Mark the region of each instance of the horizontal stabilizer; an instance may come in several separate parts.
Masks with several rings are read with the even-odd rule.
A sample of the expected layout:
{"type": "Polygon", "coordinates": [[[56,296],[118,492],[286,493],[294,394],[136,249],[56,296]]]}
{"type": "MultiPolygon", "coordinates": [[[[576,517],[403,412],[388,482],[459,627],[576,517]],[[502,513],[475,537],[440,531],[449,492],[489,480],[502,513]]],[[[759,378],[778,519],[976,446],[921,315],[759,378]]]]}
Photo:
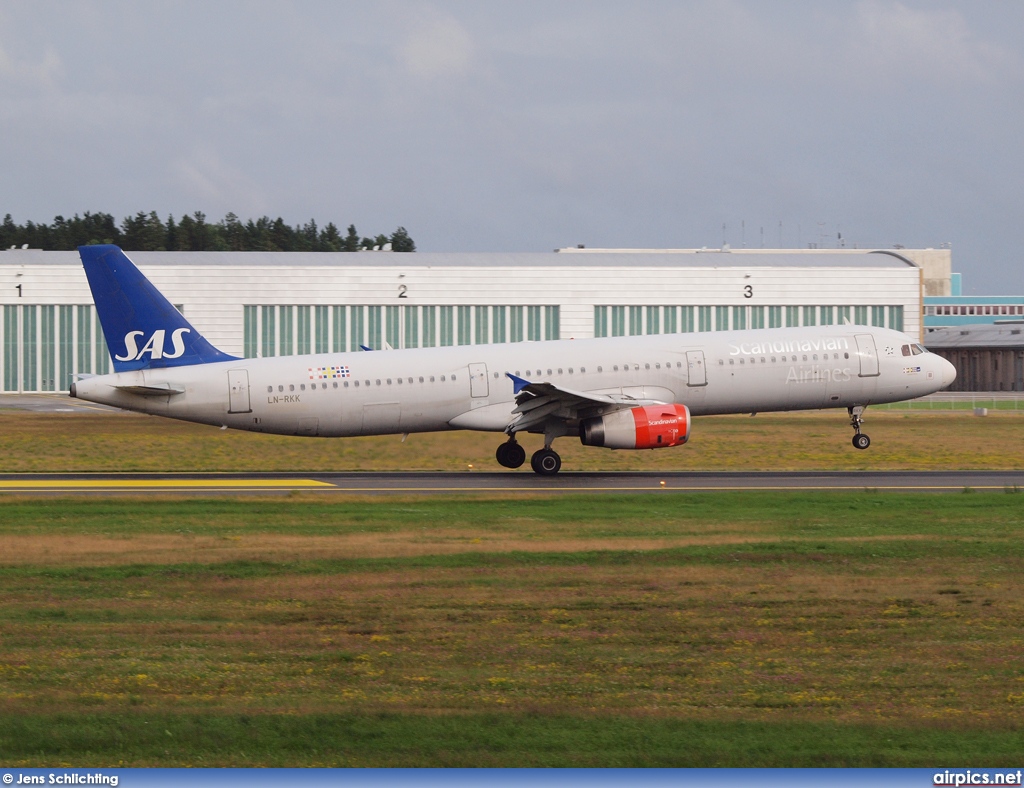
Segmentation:
{"type": "Polygon", "coordinates": [[[125,386],[115,386],[117,390],[142,396],[164,396],[175,395],[184,393],[184,389],[174,388],[168,385],[129,385],[125,386]]]}

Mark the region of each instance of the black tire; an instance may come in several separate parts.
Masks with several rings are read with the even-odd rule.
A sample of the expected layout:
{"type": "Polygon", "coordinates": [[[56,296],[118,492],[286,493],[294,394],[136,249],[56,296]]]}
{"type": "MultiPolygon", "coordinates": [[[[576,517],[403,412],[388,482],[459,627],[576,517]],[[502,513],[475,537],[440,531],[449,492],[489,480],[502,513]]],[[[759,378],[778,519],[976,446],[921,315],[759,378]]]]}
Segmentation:
{"type": "Polygon", "coordinates": [[[866,434],[860,433],[853,436],[852,442],[854,447],[861,450],[867,449],[870,445],[870,438],[866,434]]]}
{"type": "Polygon", "coordinates": [[[525,462],[526,454],[525,450],[516,442],[511,441],[498,445],[495,456],[497,461],[501,466],[512,469],[518,468],[525,462]]]}
{"type": "Polygon", "coordinates": [[[507,456],[508,463],[507,467],[512,468],[518,468],[522,466],[526,459],[526,451],[521,445],[516,442],[510,442],[504,445],[508,446],[507,456]]]}
{"type": "Polygon", "coordinates": [[[559,472],[561,465],[561,460],[559,455],[554,451],[550,449],[540,449],[531,456],[531,466],[535,473],[544,476],[553,476],[559,472]]]}

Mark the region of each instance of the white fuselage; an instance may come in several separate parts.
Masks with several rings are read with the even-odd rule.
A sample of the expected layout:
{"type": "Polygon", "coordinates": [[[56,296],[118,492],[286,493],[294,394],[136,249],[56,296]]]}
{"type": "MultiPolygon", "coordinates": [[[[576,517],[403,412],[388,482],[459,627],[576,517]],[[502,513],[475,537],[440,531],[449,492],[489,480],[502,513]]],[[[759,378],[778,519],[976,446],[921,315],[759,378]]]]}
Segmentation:
{"type": "Polygon", "coordinates": [[[509,425],[515,405],[512,381],[504,373],[573,390],[684,404],[696,415],[850,407],[912,399],[938,390],[953,381],[952,365],[932,353],[902,354],[911,341],[904,335],[884,328],[845,325],[689,334],[680,334],[262,358],[111,374],[78,380],[73,390],[76,397],[131,410],[236,429],[291,435],[346,436],[468,429],[502,432],[509,425]],[[159,394],[161,386],[180,393],[159,394]]]}

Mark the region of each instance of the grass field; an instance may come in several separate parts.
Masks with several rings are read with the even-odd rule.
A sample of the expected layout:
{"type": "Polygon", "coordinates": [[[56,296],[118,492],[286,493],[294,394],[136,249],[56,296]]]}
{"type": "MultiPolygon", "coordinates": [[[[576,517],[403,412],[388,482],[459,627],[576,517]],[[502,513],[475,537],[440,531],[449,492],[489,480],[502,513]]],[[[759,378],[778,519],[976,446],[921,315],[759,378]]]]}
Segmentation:
{"type": "Polygon", "coordinates": [[[551,500],[290,498],[246,500],[33,499],[0,499],[0,758],[4,765],[572,765],[577,766],[1018,765],[1024,742],[1024,497],[1013,492],[937,495],[740,493],[570,497],[551,500]]]}
{"type": "MultiPolygon", "coordinates": [[[[119,413],[76,414],[0,411],[0,472],[57,471],[204,471],[443,470],[500,470],[493,457],[502,435],[459,432],[411,435],[403,444],[398,436],[334,439],[295,438],[228,431],[148,416],[119,413]]],[[[581,446],[579,441],[568,437],[555,442],[566,470],[685,470],[952,469],[1018,469],[1024,467],[1024,412],[997,412],[981,418],[965,412],[912,413],[868,410],[865,429],[874,442],[868,451],[858,451],[850,445],[851,431],[844,411],[696,418],[689,445],[660,451],[618,452],[581,446]]],[[[528,452],[540,447],[540,436],[523,437],[528,452]]]]}

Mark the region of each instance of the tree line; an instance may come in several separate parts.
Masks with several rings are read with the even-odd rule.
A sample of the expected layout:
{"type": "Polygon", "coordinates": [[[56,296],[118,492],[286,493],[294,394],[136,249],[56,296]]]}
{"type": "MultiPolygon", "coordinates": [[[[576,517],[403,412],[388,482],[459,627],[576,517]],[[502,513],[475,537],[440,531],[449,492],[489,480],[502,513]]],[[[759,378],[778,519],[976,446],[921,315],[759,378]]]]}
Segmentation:
{"type": "Polygon", "coordinates": [[[8,212],[0,226],[0,250],[26,245],[30,248],[49,250],[73,250],[82,245],[107,243],[116,244],[126,251],[299,251],[350,252],[383,248],[389,243],[395,252],[415,252],[415,244],[404,227],[398,227],[392,234],[361,237],[354,226],[350,224],[344,236],[333,222],[320,229],[315,220],[291,227],[280,217],[273,220],[267,216],[243,222],[232,212],[219,221],[210,224],[202,212],[185,215],[177,222],[171,214],[165,223],[154,210],[125,217],[118,226],[112,214],[86,212],[68,219],[58,215],[51,224],[28,221],[17,225],[8,212]]]}

